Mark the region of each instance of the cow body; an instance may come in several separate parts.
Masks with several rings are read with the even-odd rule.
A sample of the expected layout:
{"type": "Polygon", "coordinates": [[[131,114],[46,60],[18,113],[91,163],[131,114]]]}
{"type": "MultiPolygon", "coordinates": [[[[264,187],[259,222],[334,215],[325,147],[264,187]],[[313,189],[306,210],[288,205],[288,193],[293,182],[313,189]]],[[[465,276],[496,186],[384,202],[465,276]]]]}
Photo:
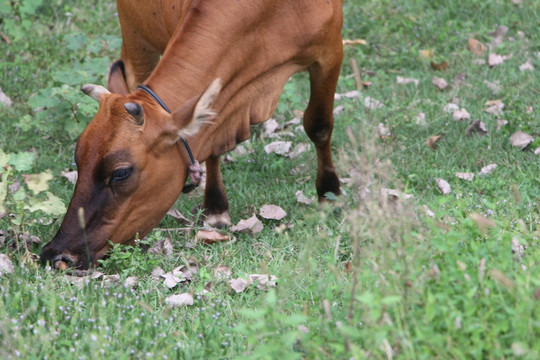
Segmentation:
{"type": "Polygon", "coordinates": [[[76,155],[79,177],[67,214],[57,235],[42,251],[42,261],[85,268],[93,264],[106,253],[109,247],[107,239],[117,243],[128,243],[136,237],[146,235],[162,218],[181,192],[187,176],[188,157],[178,138],[186,138],[197,160],[207,164],[207,182],[203,207],[209,224],[215,226],[230,225],[228,202],[221,176],[219,156],[250,137],[250,126],[267,120],[275,110],[283,87],[290,75],[306,69],[310,75],[311,91],[309,103],[304,116],[304,128],[317,149],[318,165],[316,185],[320,200],[326,192],[341,193],[331,157],[330,142],[333,125],[333,100],[343,55],[340,32],[342,23],[341,0],[198,0],[193,1],[171,0],[118,0],[117,4],[123,39],[121,59],[111,67],[108,79],[110,93],[98,87],[88,87],[86,92],[100,102],[99,111],[78,140],[76,155]],[[135,88],[142,83],[152,89],[171,110],[170,115],[148,94],[135,88]],[[217,115],[207,122],[210,113],[217,115]]]}

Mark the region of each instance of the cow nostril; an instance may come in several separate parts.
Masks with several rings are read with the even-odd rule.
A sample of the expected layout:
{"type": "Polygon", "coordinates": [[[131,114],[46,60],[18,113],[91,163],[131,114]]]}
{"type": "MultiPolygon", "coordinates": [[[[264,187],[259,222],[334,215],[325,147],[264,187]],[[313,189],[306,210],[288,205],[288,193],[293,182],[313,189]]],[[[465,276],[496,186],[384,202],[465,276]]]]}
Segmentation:
{"type": "Polygon", "coordinates": [[[71,263],[70,259],[69,259],[65,256],[61,254],[57,255],[53,258],[54,269],[55,268],[59,270],[67,270],[69,266],[70,268],[71,263]]]}

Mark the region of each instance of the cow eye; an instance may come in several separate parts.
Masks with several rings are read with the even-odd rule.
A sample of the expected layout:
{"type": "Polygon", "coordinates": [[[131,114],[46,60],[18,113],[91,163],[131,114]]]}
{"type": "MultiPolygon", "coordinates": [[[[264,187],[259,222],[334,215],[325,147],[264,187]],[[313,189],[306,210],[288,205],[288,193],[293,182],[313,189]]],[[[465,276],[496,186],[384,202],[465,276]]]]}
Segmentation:
{"type": "Polygon", "coordinates": [[[111,184],[117,182],[125,180],[131,175],[133,171],[133,167],[124,167],[126,168],[121,168],[114,170],[110,178],[110,182],[111,184]]]}

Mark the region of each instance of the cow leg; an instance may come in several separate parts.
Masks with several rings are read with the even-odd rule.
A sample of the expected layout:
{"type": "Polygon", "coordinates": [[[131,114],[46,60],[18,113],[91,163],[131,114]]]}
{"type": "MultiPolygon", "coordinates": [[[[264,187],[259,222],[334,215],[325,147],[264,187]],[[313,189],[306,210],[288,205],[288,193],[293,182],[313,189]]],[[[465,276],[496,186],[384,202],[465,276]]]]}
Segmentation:
{"type": "Polygon", "coordinates": [[[231,225],[228,200],[220,171],[220,160],[219,156],[211,156],[206,161],[206,183],[203,207],[206,218],[205,223],[213,227],[227,227],[231,225]]]}
{"type": "Polygon", "coordinates": [[[310,99],[306,110],[304,116],[303,124],[307,134],[315,145],[318,159],[318,166],[316,182],[316,187],[319,201],[324,201],[326,193],[330,192],[336,195],[340,195],[340,184],[333,164],[331,152],[331,137],[333,129],[333,115],[334,95],[340,71],[342,55],[342,51],[340,51],[331,65],[324,65],[319,62],[312,64],[308,69],[310,76],[310,99]]]}

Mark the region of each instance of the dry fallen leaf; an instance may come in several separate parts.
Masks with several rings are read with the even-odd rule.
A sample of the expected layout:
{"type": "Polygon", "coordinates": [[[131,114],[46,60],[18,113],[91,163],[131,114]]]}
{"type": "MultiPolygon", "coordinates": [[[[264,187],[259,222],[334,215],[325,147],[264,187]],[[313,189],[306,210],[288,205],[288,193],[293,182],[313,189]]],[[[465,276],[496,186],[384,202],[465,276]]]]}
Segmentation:
{"type": "Polygon", "coordinates": [[[250,281],[239,277],[240,278],[233,279],[228,282],[230,287],[237,293],[243,292],[250,284],[250,281]]]}
{"type": "Polygon", "coordinates": [[[170,209],[166,214],[174,218],[180,224],[189,226],[193,225],[192,221],[191,221],[182,214],[181,213],[178,209],[170,209]]]}
{"type": "Polygon", "coordinates": [[[165,302],[172,307],[187,306],[192,306],[194,302],[193,295],[192,295],[188,293],[182,293],[184,294],[180,294],[172,295],[170,296],[165,299],[165,302]]]}
{"type": "Polygon", "coordinates": [[[414,197],[414,195],[400,192],[394,189],[385,188],[381,188],[380,191],[382,196],[394,201],[402,198],[405,199],[410,199],[414,197]]]}
{"type": "Polygon", "coordinates": [[[38,174],[27,175],[25,174],[22,175],[28,187],[34,194],[38,194],[49,189],[48,182],[53,179],[53,176],[49,169],[45,171],[38,174]]]}
{"type": "Polygon", "coordinates": [[[1,276],[5,274],[9,274],[13,272],[14,271],[14,267],[12,262],[9,257],[5,254],[0,254],[0,276],[1,276]]]}
{"type": "Polygon", "coordinates": [[[525,254],[525,248],[515,237],[513,238],[512,239],[512,252],[517,259],[520,260],[522,259],[525,254]]]}
{"type": "Polygon", "coordinates": [[[417,114],[415,118],[415,123],[422,126],[427,125],[426,119],[426,115],[422,112],[421,112],[417,114]]]}
{"type": "Polygon", "coordinates": [[[351,40],[349,39],[345,39],[341,42],[343,42],[343,45],[367,45],[367,41],[364,39],[355,39],[351,40]]]}
{"type": "Polygon", "coordinates": [[[447,69],[449,65],[448,61],[444,61],[440,63],[436,63],[432,61],[430,63],[432,69],[436,71],[443,71],[447,69]]]}
{"type": "Polygon", "coordinates": [[[453,112],[453,116],[454,120],[459,121],[470,120],[470,115],[467,111],[466,109],[462,108],[460,110],[456,110],[453,112]]]}
{"type": "Polygon", "coordinates": [[[235,279],[229,280],[229,285],[234,291],[238,293],[242,292],[252,285],[256,282],[258,290],[266,290],[270,287],[275,287],[277,279],[275,275],[261,274],[250,274],[247,279],[245,279],[240,277],[235,279]]]}
{"type": "Polygon", "coordinates": [[[219,242],[225,242],[230,240],[229,236],[227,235],[222,234],[216,231],[200,230],[196,233],[195,240],[197,242],[201,242],[207,244],[213,244],[219,242]]]}
{"type": "Polygon", "coordinates": [[[131,276],[127,278],[126,278],[124,282],[124,287],[129,288],[133,288],[137,287],[138,283],[138,277],[136,276],[131,276]]]}
{"type": "Polygon", "coordinates": [[[498,131],[504,126],[508,124],[508,121],[507,120],[499,119],[497,121],[497,126],[496,130],[498,131]]]}
{"type": "Polygon", "coordinates": [[[280,220],[284,218],[287,214],[282,208],[276,205],[268,204],[270,205],[265,205],[261,207],[259,214],[262,217],[266,219],[276,220],[280,220]]]}
{"type": "Polygon", "coordinates": [[[399,84],[408,84],[412,83],[416,86],[418,86],[419,82],[419,80],[414,78],[406,78],[399,76],[397,76],[396,80],[398,85],[399,84]]]}
{"type": "Polygon", "coordinates": [[[444,78],[434,77],[432,79],[432,84],[438,88],[439,90],[443,90],[447,88],[448,86],[448,84],[444,78]]]}
{"type": "Polygon", "coordinates": [[[305,196],[301,190],[298,190],[295,194],[296,197],[298,202],[301,203],[308,205],[311,205],[313,202],[313,200],[311,200],[305,196]]]}
{"type": "Polygon", "coordinates": [[[539,147],[535,149],[534,152],[535,155],[540,155],[540,147],[539,147]]]}
{"type": "Polygon", "coordinates": [[[294,148],[288,155],[289,158],[293,159],[297,157],[301,154],[309,150],[311,146],[309,143],[298,143],[294,148]]]}
{"type": "Polygon", "coordinates": [[[63,171],[61,172],[61,176],[66,178],[71,184],[75,184],[77,180],[78,176],[78,172],[75,170],[76,171],[71,171],[67,172],[63,171]]]}
{"type": "Polygon", "coordinates": [[[473,53],[479,56],[482,56],[485,50],[485,46],[479,41],[473,38],[469,38],[468,41],[469,46],[469,50],[473,53]]]}
{"type": "Polygon", "coordinates": [[[230,228],[231,231],[235,232],[248,233],[253,234],[261,232],[263,228],[263,224],[262,223],[256,216],[257,215],[254,215],[248,219],[244,220],[240,220],[238,224],[230,228]]]}
{"type": "Polygon", "coordinates": [[[0,104],[5,105],[3,106],[9,107],[12,105],[12,101],[2,90],[0,86],[0,104]]]}
{"type": "Polygon", "coordinates": [[[292,143],[288,141],[277,141],[269,144],[264,147],[265,152],[268,154],[275,153],[279,155],[283,155],[284,156],[288,154],[292,145],[292,143]]]}
{"type": "Polygon", "coordinates": [[[531,59],[527,59],[527,61],[523,64],[519,66],[519,70],[523,72],[524,71],[534,71],[534,67],[531,61],[531,59]]]}
{"type": "Polygon", "coordinates": [[[152,254],[159,255],[169,256],[173,254],[173,245],[171,239],[168,237],[164,239],[153,243],[151,247],[147,251],[152,254]]]}
{"type": "Polygon", "coordinates": [[[425,144],[429,147],[434,150],[436,149],[436,142],[443,136],[441,135],[436,135],[432,136],[426,140],[425,144]]]}
{"type": "Polygon", "coordinates": [[[213,269],[213,271],[215,278],[219,281],[228,279],[231,275],[231,268],[227,266],[223,265],[219,265],[213,269]]]}
{"type": "Polygon", "coordinates": [[[368,96],[367,96],[364,101],[364,103],[365,107],[371,110],[375,110],[376,109],[381,108],[384,106],[382,102],[379,101],[368,96]]]}
{"type": "Polygon", "coordinates": [[[494,67],[500,65],[505,61],[513,57],[511,56],[513,55],[502,56],[495,53],[490,53],[488,57],[488,64],[490,67],[494,67]]]}
{"type": "Polygon", "coordinates": [[[197,268],[194,266],[189,266],[183,265],[178,267],[167,273],[159,275],[160,277],[164,279],[164,283],[169,289],[174,287],[178,284],[182,282],[190,281],[193,275],[197,272],[197,268]]]}
{"type": "Polygon", "coordinates": [[[423,205],[423,209],[424,209],[426,215],[432,218],[435,218],[435,213],[425,205],[423,205]]]}
{"type": "Polygon", "coordinates": [[[391,136],[391,132],[389,128],[384,125],[383,123],[379,123],[377,128],[379,137],[382,139],[386,139],[390,137],[391,136]]]}
{"type": "Polygon", "coordinates": [[[471,181],[474,179],[474,173],[470,173],[456,172],[455,175],[457,177],[464,180],[471,181]]]}
{"type": "Polygon", "coordinates": [[[457,104],[453,103],[449,103],[443,107],[443,111],[448,113],[452,113],[458,110],[459,110],[459,106],[457,104]]]}
{"type": "Polygon", "coordinates": [[[528,145],[534,141],[534,137],[524,132],[520,131],[519,131],[510,136],[510,141],[511,145],[518,148],[523,149],[527,147],[528,145]]]}
{"type": "Polygon", "coordinates": [[[353,90],[342,94],[336,93],[335,92],[334,98],[335,100],[339,100],[342,98],[355,98],[360,96],[360,92],[357,90],[353,90]]]}
{"type": "Polygon", "coordinates": [[[272,118],[263,123],[263,126],[265,130],[266,135],[269,135],[273,133],[277,130],[279,129],[279,124],[276,119],[272,118]]]}
{"type": "Polygon", "coordinates": [[[495,94],[496,94],[502,91],[502,86],[500,85],[500,81],[488,82],[490,81],[484,80],[484,84],[495,94]]]}
{"type": "Polygon", "coordinates": [[[445,180],[441,178],[437,178],[436,181],[437,186],[443,195],[447,195],[451,193],[451,188],[448,182],[445,180]]]}
{"type": "Polygon", "coordinates": [[[501,100],[493,100],[485,102],[487,107],[488,107],[485,111],[490,114],[498,116],[502,114],[502,109],[503,109],[505,105],[503,104],[501,100]]]}
{"type": "Polygon", "coordinates": [[[485,136],[488,132],[485,126],[481,120],[474,120],[469,126],[466,130],[466,135],[470,136],[475,132],[479,133],[481,136],[485,136]]]}
{"type": "Polygon", "coordinates": [[[478,176],[482,176],[485,175],[490,174],[496,169],[497,165],[498,164],[490,164],[481,168],[480,173],[479,171],[478,176]]]}

